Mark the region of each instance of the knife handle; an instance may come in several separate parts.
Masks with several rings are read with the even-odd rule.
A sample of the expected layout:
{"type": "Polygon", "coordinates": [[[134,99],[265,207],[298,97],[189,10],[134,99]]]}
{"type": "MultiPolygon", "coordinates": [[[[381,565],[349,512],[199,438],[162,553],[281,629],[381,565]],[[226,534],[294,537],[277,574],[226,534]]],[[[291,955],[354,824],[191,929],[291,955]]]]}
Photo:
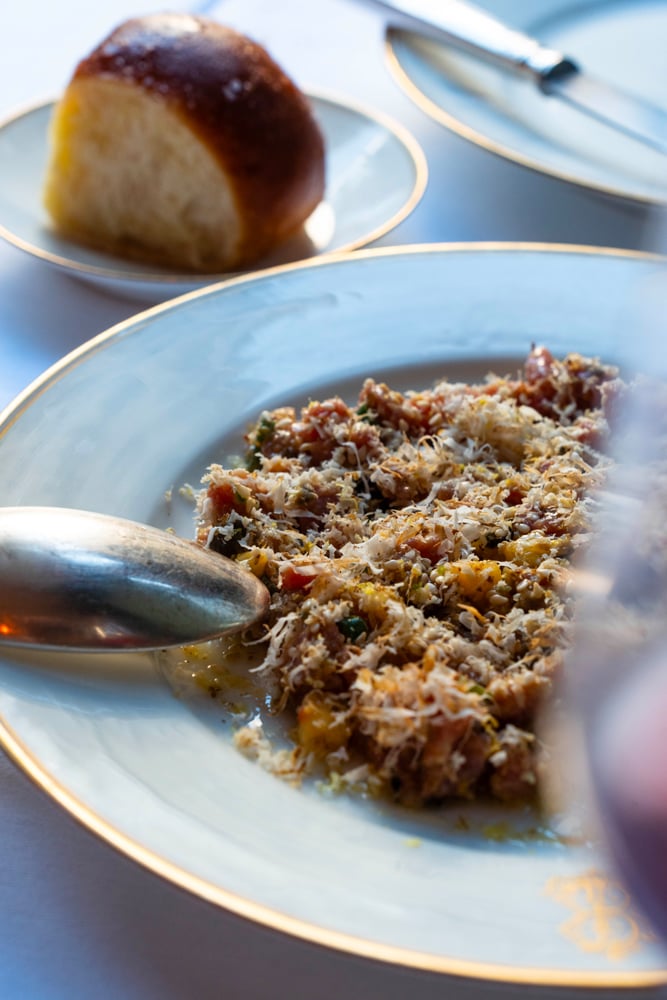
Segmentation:
{"type": "Polygon", "coordinates": [[[549,91],[549,82],[557,77],[574,72],[579,68],[560,52],[541,45],[538,41],[519,31],[511,28],[479,8],[462,0],[373,0],[374,3],[392,12],[391,24],[412,30],[476,56],[482,60],[518,75],[528,77],[543,90],[549,91]]]}

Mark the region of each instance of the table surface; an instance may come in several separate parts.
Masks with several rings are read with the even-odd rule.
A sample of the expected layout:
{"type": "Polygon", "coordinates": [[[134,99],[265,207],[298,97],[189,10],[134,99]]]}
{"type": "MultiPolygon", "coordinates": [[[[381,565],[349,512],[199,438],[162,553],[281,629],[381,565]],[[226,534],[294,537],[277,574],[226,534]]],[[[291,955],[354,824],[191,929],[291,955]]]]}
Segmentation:
{"type": "MultiPolygon", "coordinates": [[[[0,944],[0,995],[4,998],[176,998],[328,998],[345,994],[367,998],[513,997],[514,989],[459,983],[332,953],[249,924],[175,889],[97,840],[47,798],[0,751],[0,823],[4,858],[0,874],[0,906],[5,916],[0,944]]],[[[210,7],[214,16],[258,39],[304,88],[330,91],[390,114],[412,132],[427,155],[430,179],[425,196],[412,215],[376,245],[453,241],[528,241],[585,244],[644,249],[650,245],[651,225],[645,213],[503,160],[449,132],[431,120],[405,96],[391,76],[385,60],[383,13],[356,0],[224,0],[210,7]]],[[[137,303],[78,282],[4,243],[0,249],[0,409],[55,361],[85,340],[138,311],[137,303]]],[[[140,11],[128,0],[22,0],[0,8],[4,52],[0,65],[0,116],[59,93],[78,59],[123,18],[164,8],[145,4],[140,11]]]]}

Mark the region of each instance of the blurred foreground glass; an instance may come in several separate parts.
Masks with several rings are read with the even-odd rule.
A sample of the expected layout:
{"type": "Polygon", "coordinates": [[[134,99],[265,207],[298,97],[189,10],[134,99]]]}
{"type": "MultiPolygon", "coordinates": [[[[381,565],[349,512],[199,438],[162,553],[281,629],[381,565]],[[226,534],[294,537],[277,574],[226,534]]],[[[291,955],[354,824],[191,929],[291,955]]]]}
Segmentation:
{"type": "MultiPolygon", "coordinates": [[[[598,501],[597,534],[584,566],[575,571],[574,586],[579,600],[574,647],[566,666],[562,701],[554,703],[550,722],[555,724],[553,788],[565,790],[565,807],[575,811],[583,807],[586,832],[601,840],[636,901],[662,936],[667,941],[667,264],[657,260],[653,282],[636,290],[636,300],[629,312],[635,320],[625,332],[624,350],[631,387],[612,402],[610,416],[613,463],[598,501]]],[[[667,235],[661,219],[660,232],[667,235]]]]}

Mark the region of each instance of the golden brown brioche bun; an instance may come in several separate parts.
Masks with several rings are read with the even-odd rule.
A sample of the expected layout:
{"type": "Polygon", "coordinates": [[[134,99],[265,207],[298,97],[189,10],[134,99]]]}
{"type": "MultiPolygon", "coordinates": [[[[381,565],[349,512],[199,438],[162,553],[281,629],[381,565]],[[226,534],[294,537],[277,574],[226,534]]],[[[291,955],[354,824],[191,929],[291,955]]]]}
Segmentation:
{"type": "Polygon", "coordinates": [[[324,195],[324,144],[307,99],[261,46],[216,22],[187,15],[165,14],[132,19],[119,26],[78,66],[55,111],[51,128],[51,152],[44,192],[45,204],[57,228],[71,239],[127,257],[205,273],[249,266],[299,228],[324,195]]]}

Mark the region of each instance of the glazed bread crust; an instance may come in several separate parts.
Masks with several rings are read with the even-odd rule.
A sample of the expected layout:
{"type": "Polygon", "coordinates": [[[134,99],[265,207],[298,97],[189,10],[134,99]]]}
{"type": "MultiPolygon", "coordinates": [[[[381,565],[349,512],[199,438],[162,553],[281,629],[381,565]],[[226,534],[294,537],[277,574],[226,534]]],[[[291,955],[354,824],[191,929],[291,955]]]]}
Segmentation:
{"type": "MultiPolygon", "coordinates": [[[[324,195],[324,143],[307,99],[260,45],[215,22],[186,15],[165,14],[132,19],[117,27],[77,68],[55,116],[52,134],[53,154],[44,197],[57,225],[85,240],[140,258],[211,271],[249,265],[298,229],[324,195]],[[145,245],[136,225],[123,222],[116,233],[100,232],[99,211],[95,231],[85,233],[85,205],[76,206],[75,183],[81,193],[82,168],[76,183],[71,175],[81,168],[86,159],[84,171],[93,171],[96,160],[106,189],[119,211],[140,219],[164,187],[177,189],[181,173],[190,230],[194,241],[197,228],[192,219],[227,218],[229,231],[216,254],[214,233],[208,234],[204,251],[164,246],[159,230],[160,204],[152,205],[153,223],[147,227],[145,245]],[[200,148],[179,156],[169,154],[170,136],[158,141],[172,121],[180,147],[189,142],[200,148]],[[131,130],[130,115],[143,119],[142,128],[131,130]],[[160,148],[150,156],[140,147],[151,142],[160,148]],[[190,161],[200,163],[199,173],[191,174],[190,161]],[[129,143],[123,132],[134,131],[129,143]]],[[[94,197],[89,184],[86,197],[94,197]]]]}

